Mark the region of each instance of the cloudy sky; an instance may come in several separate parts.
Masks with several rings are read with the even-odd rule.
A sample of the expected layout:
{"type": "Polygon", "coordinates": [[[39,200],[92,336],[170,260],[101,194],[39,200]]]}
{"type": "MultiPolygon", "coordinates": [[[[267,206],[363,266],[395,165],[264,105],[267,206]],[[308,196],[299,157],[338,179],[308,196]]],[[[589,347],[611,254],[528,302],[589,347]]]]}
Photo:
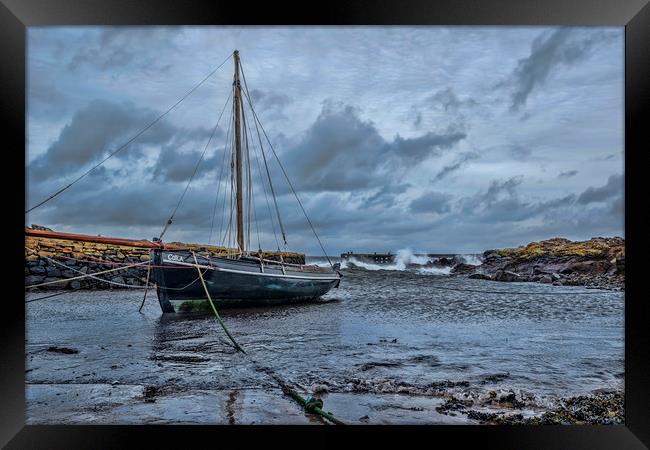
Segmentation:
{"type": "MultiPolygon", "coordinates": [[[[28,28],[27,207],[33,206],[93,166],[159,116],[237,49],[260,120],[329,253],[397,250],[402,248],[434,252],[476,252],[559,236],[576,239],[623,234],[624,62],[624,28],[456,27],[37,27],[28,28]]],[[[231,59],[177,107],[104,165],[51,201],[26,216],[25,224],[37,223],[62,231],[148,239],[158,235],[177,202],[203,150],[207,153],[165,239],[192,242],[219,241],[223,228],[218,193],[230,192],[221,171],[229,116],[220,121],[209,146],[205,147],[232,88],[233,64],[231,59]]],[[[276,163],[269,161],[290,249],[319,255],[318,246],[276,163]]],[[[276,248],[269,212],[255,161],[251,161],[262,247],[276,248]]]]}

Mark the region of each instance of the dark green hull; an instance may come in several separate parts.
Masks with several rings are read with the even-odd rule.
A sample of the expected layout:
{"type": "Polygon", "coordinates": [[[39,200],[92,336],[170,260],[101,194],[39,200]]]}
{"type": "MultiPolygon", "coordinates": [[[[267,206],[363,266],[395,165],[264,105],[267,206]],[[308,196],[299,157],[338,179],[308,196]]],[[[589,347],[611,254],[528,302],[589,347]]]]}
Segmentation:
{"type": "MultiPolygon", "coordinates": [[[[218,307],[263,306],[278,304],[301,302],[317,299],[339,284],[340,276],[336,271],[304,266],[299,267],[262,264],[258,261],[246,259],[208,258],[197,255],[199,267],[213,303],[218,307]]],[[[198,273],[192,253],[179,251],[172,252],[162,251],[154,251],[154,261],[153,278],[158,287],[157,291],[160,304],[164,313],[170,312],[204,310],[209,308],[206,293],[198,273]]]]}

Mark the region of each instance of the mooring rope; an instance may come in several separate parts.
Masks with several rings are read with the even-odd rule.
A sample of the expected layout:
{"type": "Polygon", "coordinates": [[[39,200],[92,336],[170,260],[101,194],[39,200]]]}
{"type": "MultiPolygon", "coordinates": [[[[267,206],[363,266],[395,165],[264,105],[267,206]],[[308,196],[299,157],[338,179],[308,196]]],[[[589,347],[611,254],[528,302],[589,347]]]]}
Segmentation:
{"type": "MultiPolygon", "coordinates": [[[[100,274],[103,272],[96,272],[92,274],[86,274],[90,277],[102,282],[106,283],[134,289],[147,289],[151,287],[156,287],[163,290],[183,290],[189,287],[198,281],[199,281],[199,276],[185,286],[175,288],[151,285],[143,286],[134,286],[94,277],[94,275],[100,274]]],[[[33,249],[26,247],[25,248],[40,257],[50,261],[56,265],[75,272],[84,274],[82,271],[66,265],[39,253],[33,249]]],[[[148,262],[151,268],[178,269],[195,269],[192,267],[160,266],[151,264],[151,259],[148,262]]],[[[62,256],[64,258],[82,262],[89,262],[82,260],[62,256]]],[[[60,282],[73,280],[71,278],[67,278],[60,280],[60,282]]],[[[122,267],[122,269],[133,267],[133,265],[125,267],[122,267]]],[[[129,264],[127,263],[112,263],[115,264],[129,264]]],[[[203,273],[204,273],[210,269],[205,269],[203,273]]],[[[89,261],[95,263],[99,263],[96,261],[89,261]]],[[[110,264],[109,262],[101,264],[110,264]]],[[[37,285],[32,286],[37,288],[37,285]]],[[[140,263],[145,264],[146,262],[140,263]]]]}
{"type": "Polygon", "coordinates": [[[140,313],[145,303],[148,291],[151,269],[151,258],[147,267],[147,273],[145,285],[145,290],[142,302],[138,311],[140,313]]]}
{"type": "Polygon", "coordinates": [[[53,297],[54,297],[68,293],[70,293],[68,291],[65,291],[53,294],[52,294],[45,296],[40,297],[26,300],[25,303],[28,303],[36,301],[43,300],[53,297]]]}
{"type": "Polygon", "coordinates": [[[210,304],[215,315],[218,321],[226,334],[232,342],[237,350],[246,353],[239,345],[232,336],[228,330],[226,326],[215,307],[208,290],[199,266],[198,261],[194,252],[191,252],[193,256],[198,274],[210,304]]]}

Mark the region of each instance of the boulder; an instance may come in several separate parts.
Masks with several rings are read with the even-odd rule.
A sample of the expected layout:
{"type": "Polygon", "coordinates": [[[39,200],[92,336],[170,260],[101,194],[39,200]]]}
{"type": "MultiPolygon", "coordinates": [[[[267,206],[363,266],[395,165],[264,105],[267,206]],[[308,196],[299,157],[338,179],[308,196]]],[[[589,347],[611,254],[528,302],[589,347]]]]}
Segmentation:
{"type": "Polygon", "coordinates": [[[454,258],[441,257],[434,261],[434,265],[441,266],[445,266],[445,267],[454,265],[455,261],[454,258]]]}
{"type": "Polygon", "coordinates": [[[591,260],[589,261],[579,261],[571,263],[568,267],[572,272],[580,272],[582,273],[593,272],[596,261],[591,260]]]}
{"type": "Polygon", "coordinates": [[[479,279],[488,280],[492,280],[492,277],[489,275],[481,273],[474,273],[476,274],[472,274],[467,278],[474,279],[479,279]]]}
{"type": "Polygon", "coordinates": [[[469,273],[473,272],[476,268],[476,266],[471,265],[463,263],[458,263],[452,268],[451,273],[469,273]]]}
{"type": "Polygon", "coordinates": [[[25,277],[25,285],[32,285],[41,283],[44,279],[45,277],[37,275],[32,275],[25,277]]]}
{"type": "Polygon", "coordinates": [[[46,270],[45,267],[39,266],[32,266],[34,267],[30,267],[30,272],[35,275],[44,275],[46,274],[46,270]]]}
{"type": "Polygon", "coordinates": [[[540,278],[539,282],[546,284],[550,284],[553,283],[553,280],[551,276],[549,275],[545,275],[540,278]]]}
{"type": "Polygon", "coordinates": [[[514,272],[500,269],[494,275],[492,279],[496,281],[513,282],[518,281],[522,281],[522,277],[518,274],[514,272]]]}
{"type": "Polygon", "coordinates": [[[51,266],[46,268],[47,275],[51,277],[60,277],[61,275],[61,270],[55,267],[51,267],[51,266]]]}

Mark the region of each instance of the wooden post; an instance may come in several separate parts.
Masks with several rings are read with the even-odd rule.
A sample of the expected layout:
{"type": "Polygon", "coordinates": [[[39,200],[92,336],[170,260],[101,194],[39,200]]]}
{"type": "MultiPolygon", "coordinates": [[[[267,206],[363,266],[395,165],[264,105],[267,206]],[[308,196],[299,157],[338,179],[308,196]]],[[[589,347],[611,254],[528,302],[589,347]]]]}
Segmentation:
{"type": "Polygon", "coordinates": [[[236,189],[236,199],[237,241],[241,252],[245,252],[243,213],[242,171],[241,127],[240,121],[241,109],[241,89],[239,75],[239,53],[236,49],[234,52],[234,59],[235,69],[234,82],[235,122],[235,167],[236,189]]]}

